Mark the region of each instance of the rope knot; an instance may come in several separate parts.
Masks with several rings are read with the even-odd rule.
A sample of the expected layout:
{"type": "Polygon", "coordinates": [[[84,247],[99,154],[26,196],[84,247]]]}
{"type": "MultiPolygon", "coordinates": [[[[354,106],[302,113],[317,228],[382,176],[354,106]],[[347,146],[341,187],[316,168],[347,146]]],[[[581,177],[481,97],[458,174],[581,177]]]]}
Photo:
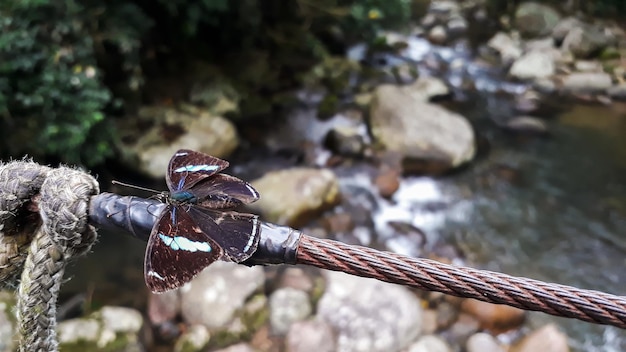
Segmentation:
{"type": "Polygon", "coordinates": [[[44,229],[55,244],[59,246],[66,259],[86,253],[96,241],[96,231],[94,227],[88,224],[88,213],[90,197],[98,193],[99,189],[97,182],[93,177],[81,171],[66,167],[62,167],[49,171],[46,178],[41,187],[39,207],[44,229]]]}
{"type": "Polygon", "coordinates": [[[0,287],[12,286],[21,272],[21,279],[18,290],[17,318],[19,323],[20,351],[58,351],[58,344],[56,338],[56,304],[65,266],[69,259],[87,252],[96,241],[96,229],[87,223],[90,198],[99,192],[98,184],[92,176],[78,170],[66,167],[52,169],[27,160],[0,164],[0,287]]]}

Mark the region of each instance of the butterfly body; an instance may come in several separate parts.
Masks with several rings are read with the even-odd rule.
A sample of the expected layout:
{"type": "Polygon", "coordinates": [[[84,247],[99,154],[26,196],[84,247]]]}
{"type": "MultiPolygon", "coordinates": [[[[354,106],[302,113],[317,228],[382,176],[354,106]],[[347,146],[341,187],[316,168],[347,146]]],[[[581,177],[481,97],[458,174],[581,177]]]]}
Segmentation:
{"type": "Polygon", "coordinates": [[[205,154],[189,150],[180,150],[171,158],[166,177],[169,193],[166,197],[167,206],[155,224],[149,238],[145,261],[145,278],[147,286],[154,292],[162,292],[182,286],[207,266],[217,260],[241,262],[250,257],[257,248],[260,234],[260,223],[257,215],[239,213],[232,211],[234,207],[256,201],[259,197],[258,192],[247,183],[235,177],[218,173],[228,167],[228,162],[205,154]]]}

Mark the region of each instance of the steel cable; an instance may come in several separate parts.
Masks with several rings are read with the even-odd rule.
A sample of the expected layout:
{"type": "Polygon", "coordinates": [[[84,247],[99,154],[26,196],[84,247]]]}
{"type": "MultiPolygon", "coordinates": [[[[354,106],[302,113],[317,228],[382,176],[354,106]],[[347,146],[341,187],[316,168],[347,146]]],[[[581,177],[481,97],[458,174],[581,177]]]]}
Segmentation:
{"type": "Polygon", "coordinates": [[[320,239],[304,235],[300,239],[296,259],[297,263],[310,265],[325,269],[344,272],[355,275],[432,291],[436,291],[455,296],[472,298],[491,303],[508,305],[525,310],[538,311],[557,316],[568,317],[599,324],[607,324],[626,329],[626,297],[613,295],[597,291],[581,289],[564,285],[549,283],[527,278],[510,276],[505,274],[466,267],[454,266],[428,259],[414,258],[360,246],[349,245],[336,241],[320,239]]]}

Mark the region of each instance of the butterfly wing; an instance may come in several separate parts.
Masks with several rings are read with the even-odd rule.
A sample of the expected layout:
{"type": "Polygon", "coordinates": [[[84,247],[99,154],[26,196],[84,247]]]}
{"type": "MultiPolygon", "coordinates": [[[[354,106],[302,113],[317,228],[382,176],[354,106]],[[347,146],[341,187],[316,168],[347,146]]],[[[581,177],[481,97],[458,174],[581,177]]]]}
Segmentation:
{"type": "Polygon", "coordinates": [[[197,204],[207,208],[221,209],[232,208],[242,204],[248,204],[259,200],[259,193],[248,183],[236,177],[223,174],[217,174],[195,185],[190,191],[198,199],[197,204]]]}
{"type": "Polygon", "coordinates": [[[174,205],[169,205],[163,212],[153,228],[148,242],[145,259],[144,274],[146,284],[152,292],[159,293],[177,288],[188,282],[211,263],[222,258],[224,253],[221,247],[199,227],[185,210],[184,206],[174,205]]]}
{"type": "Polygon", "coordinates": [[[260,221],[257,215],[234,212],[230,212],[218,211],[198,206],[191,206],[189,210],[190,215],[202,230],[205,233],[218,243],[225,253],[232,261],[241,262],[249,258],[256,250],[258,246],[260,235],[260,221]]]}
{"type": "Polygon", "coordinates": [[[191,189],[197,183],[225,169],[229,166],[229,162],[203,153],[185,149],[181,149],[176,152],[170,160],[166,177],[167,186],[171,192],[191,189]]]}

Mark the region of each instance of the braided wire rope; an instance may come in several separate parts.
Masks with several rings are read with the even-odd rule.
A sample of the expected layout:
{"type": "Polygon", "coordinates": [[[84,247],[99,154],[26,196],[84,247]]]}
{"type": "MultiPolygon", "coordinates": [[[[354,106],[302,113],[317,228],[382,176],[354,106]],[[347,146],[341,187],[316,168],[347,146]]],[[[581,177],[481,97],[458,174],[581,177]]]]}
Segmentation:
{"type": "Polygon", "coordinates": [[[68,259],[87,253],[96,239],[96,229],[88,223],[88,209],[90,198],[99,192],[98,184],[94,178],[84,172],[66,167],[52,169],[27,160],[0,164],[0,288],[14,287],[20,274],[17,305],[18,337],[20,351],[58,351],[56,335],[56,304],[65,267],[68,259]]]}
{"type": "Polygon", "coordinates": [[[437,261],[419,258],[414,258],[361,246],[348,245],[341,242],[316,238],[304,235],[300,239],[296,260],[298,264],[305,264],[336,271],[340,271],[355,275],[432,291],[436,291],[460,297],[468,297],[495,304],[504,304],[525,310],[538,311],[557,316],[568,317],[599,324],[607,324],[626,329],[626,297],[613,295],[597,291],[581,289],[564,285],[549,283],[522,277],[515,277],[500,273],[445,264],[437,261]]]}

